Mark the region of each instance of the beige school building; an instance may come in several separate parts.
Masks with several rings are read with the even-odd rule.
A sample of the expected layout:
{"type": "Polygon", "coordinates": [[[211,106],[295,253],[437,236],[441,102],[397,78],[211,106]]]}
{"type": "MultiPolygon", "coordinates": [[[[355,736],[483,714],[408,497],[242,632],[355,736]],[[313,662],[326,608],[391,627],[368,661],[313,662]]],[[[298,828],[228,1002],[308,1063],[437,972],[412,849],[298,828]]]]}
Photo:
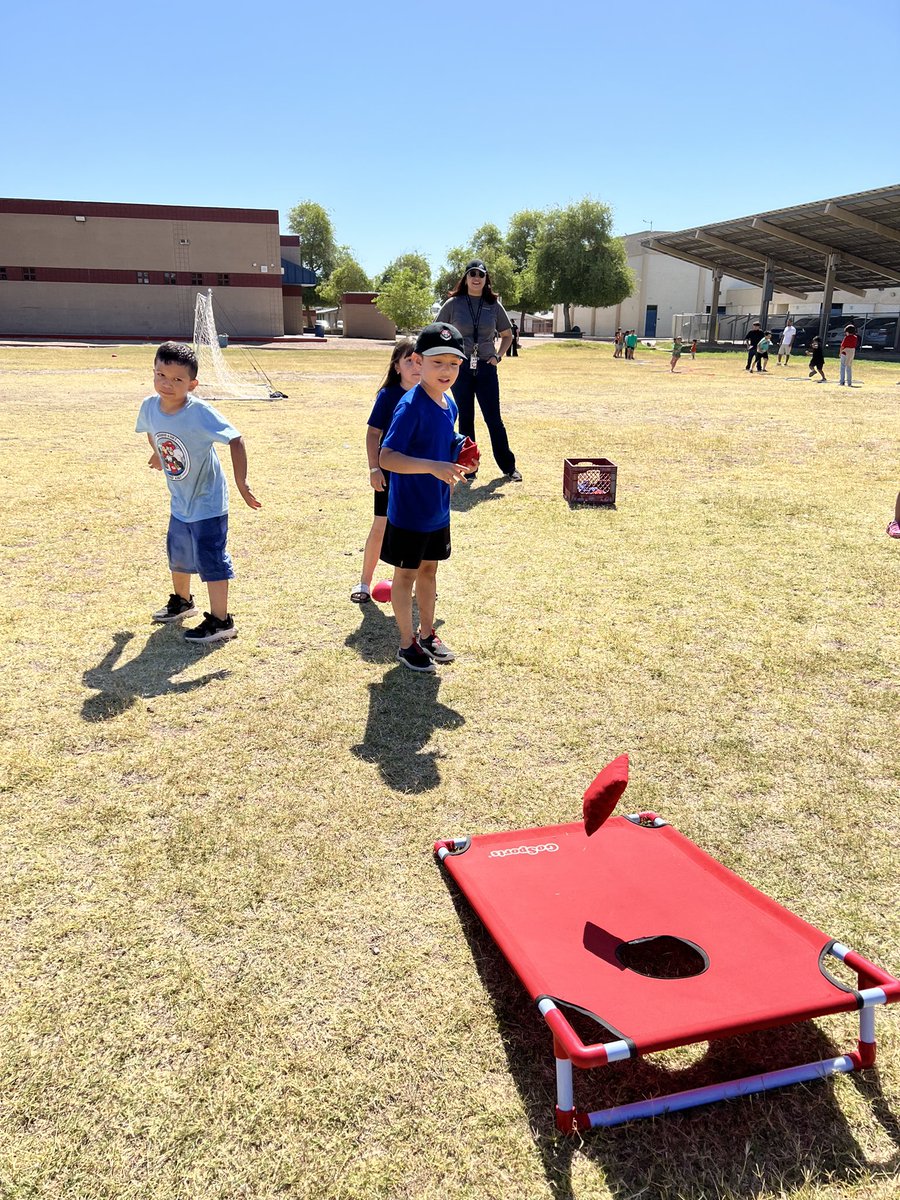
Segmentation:
{"type": "Polygon", "coordinates": [[[299,237],[280,235],[277,210],[213,208],[0,198],[0,337],[192,339],[196,293],[213,289],[218,331],[237,337],[263,340],[303,332],[302,291],[316,280],[300,263],[299,237]]]}

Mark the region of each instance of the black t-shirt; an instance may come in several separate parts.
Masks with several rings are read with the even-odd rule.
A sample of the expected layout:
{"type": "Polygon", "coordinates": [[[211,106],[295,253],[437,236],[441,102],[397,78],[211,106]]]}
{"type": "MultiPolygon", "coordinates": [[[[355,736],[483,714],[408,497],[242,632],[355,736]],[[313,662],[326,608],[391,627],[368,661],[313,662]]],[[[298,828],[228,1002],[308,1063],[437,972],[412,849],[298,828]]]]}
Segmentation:
{"type": "Polygon", "coordinates": [[[754,350],[764,335],[764,331],[757,329],[751,329],[746,338],[750,343],[754,350]]]}

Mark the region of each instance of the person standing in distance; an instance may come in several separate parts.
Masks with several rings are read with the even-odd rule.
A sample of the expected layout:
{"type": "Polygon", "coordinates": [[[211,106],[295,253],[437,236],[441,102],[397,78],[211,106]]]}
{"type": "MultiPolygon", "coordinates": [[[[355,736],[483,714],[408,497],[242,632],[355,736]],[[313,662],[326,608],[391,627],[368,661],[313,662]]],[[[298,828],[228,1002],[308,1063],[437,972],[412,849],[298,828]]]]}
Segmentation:
{"type": "Polygon", "coordinates": [[[523,475],[517,470],[515,456],[510,447],[500,408],[498,366],[513,338],[510,319],[492,288],[489,274],[483,260],[475,259],[468,263],[462,276],[437,314],[436,321],[450,323],[460,331],[464,340],[465,353],[453,391],[459,414],[459,432],[475,441],[475,401],[476,397],[488,429],[493,455],[500,469],[510,481],[520,482],[523,475]],[[499,335],[499,350],[495,343],[499,335]]]}
{"type": "Polygon", "coordinates": [[[777,361],[777,365],[781,364],[782,356],[784,356],[785,365],[787,365],[791,354],[793,341],[797,331],[789,315],[786,324],[782,332],[778,353],[777,361]]]}
{"type": "Polygon", "coordinates": [[[745,371],[751,371],[756,355],[758,343],[763,339],[764,335],[760,321],[754,321],[751,329],[744,339],[744,343],[749,346],[747,361],[745,371]]]}

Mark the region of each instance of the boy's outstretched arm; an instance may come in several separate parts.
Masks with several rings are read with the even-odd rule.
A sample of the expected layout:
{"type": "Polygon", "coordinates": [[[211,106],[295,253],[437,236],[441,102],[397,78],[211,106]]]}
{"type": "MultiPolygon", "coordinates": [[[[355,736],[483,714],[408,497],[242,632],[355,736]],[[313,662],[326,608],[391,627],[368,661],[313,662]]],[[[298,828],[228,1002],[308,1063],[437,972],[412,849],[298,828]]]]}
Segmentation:
{"type": "Polygon", "coordinates": [[[151,469],[161,470],[163,469],[161,460],[154,441],[151,435],[147,432],[147,438],[152,450],[152,453],[148,463],[151,469]]]}
{"type": "Polygon", "coordinates": [[[397,474],[430,474],[452,486],[465,479],[465,473],[457,463],[438,460],[430,460],[406,455],[398,451],[383,447],[380,453],[380,465],[385,469],[397,474]]]}
{"type": "Polygon", "coordinates": [[[253,509],[259,509],[263,506],[254,495],[247,482],[247,455],[243,436],[231,440],[229,444],[235,483],[246,504],[253,509]]]}

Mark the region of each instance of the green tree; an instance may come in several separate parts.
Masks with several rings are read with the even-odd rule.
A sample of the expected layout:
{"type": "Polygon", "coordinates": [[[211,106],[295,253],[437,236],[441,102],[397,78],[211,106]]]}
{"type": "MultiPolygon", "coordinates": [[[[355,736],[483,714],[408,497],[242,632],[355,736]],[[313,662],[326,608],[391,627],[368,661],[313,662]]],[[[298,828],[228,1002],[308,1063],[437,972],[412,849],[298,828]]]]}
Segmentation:
{"type": "Polygon", "coordinates": [[[307,200],[293,207],[288,214],[288,227],[300,237],[300,255],[302,264],[315,272],[318,282],[316,288],[304,288],[304,303],[309,324],[311,307],[323,301],[318,288],[331,274],[337,264],[338,248],[335,241],[332,223],[327,211],[317,203],[307,200]]]}
{"type": "Polygon", "coordinates": [[[408,268],[403,268],[395,273],[376,298],[374,302],[379,311],[394,323],[401,332],[407,332],[421,327],[430,321],[433,298],[432,286],[408,268]]]}
{"type": "Polygon", "coordinates": [[[319,297],[325,305],[336,307],[341,304],[341,299],[345,292],[364,292],[372,290],[372,282],[362,267],[354,257],[349,247],[342,246],[338,248],[336,265],[326,281],[318,286],[317,291],[319,297]]]}
{"type": "Polygon", "coordinates": [[[335,242],[333,226],[327,211],[320,205],[311,201],[303,201],[290,210],[288,216],[288,227],[300,237],[301,262],[316,273],[320,281],[324,280],[332,273],[338,261],[339,249],[335,242]]]}
{"type": "Polygon", "coordinates": [[[463,273],[466,263],[476,256],[471,248],[461,247],[453,247],[447,253],[447,263],[438,273],[434,282],[434,295],[436,300],[442,303],[446,300],[450,291],[456,284],[463,273]]]}
{"type": "Polygon", "coordinates": [[[425,282],[430,289],[432,282],[431,269],[426,257],[413,251],[401,255],[386,266],[376,278],[374,287],[379,290],[388,284],[400,270],[410,270],[418,278],[425,282]]]}
{"type": "Polygon", "coordinates": [[[467,247],[453,247],[447,254],[447,264],[439,273],[435,282],[435,296],[442,303],[461,277],[468,262],[475,258],[483,260],[490,274],[493,288],[507,306],[515,302],[515,273],[514,264],[506,249],[502,234],[496,225],[488,222],[475,231],[467,247]]]}
{"type": "Polygon", "coordinates": [[[549,303],[563,304],[566,331],[571,330],[571,306],[606,307],[619,303],[631,294],[635,285],[634,275],[628,266],[623,240],[612,235],[612,213],[608,206],[586,197],[575,205],[549,210],[543,229],[537,239],[533,256],[534,282],[539,294],[549,303]]]}
{"type": "Polygon", "coordinates": [[[541,295],[533,269],[534,251],[545,223],[545,214],[540,210],[523,210],[511,216],[505,241],[506,251],[513,263],[515,275],[515,303],[520,313],[522,323],[527,312],[539,311],[548,306],[547,298],[541,295]]]}

